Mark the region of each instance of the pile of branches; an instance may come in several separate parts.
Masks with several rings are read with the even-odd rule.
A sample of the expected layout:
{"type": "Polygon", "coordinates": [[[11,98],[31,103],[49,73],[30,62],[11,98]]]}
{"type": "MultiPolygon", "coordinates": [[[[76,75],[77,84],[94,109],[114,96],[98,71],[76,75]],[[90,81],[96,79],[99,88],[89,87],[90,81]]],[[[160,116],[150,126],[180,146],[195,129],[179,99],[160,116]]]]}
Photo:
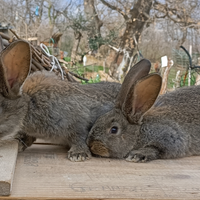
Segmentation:
{"type": "MultiPolygon", "coordinates": [[[[45,52],[42,50],[40,46],[34,46],[30,43],[32,54],[31,73],[38,71],[46,70],[49,71],[52,69],[52,62],[51,58],[47,56],[45,52]]],[[[13,33],[13,37],[11,37],[6,34],[0,32],[0,52],[5,48],[11,43],[17,40],[21,40],[16,33],[12,30],[9,30],[13,33]]],[[[88,81],[88,80],[74,73],[69,71],[66,66],[61,63],[61,67],[63,71],[63,73],[64,79],[73,82],[77,82],[77,79],[73,78],[75,77],[82,80],[88,81]]],[[[61,77],[61,72],[59,69],[55,69],[55,67],[52,71],[57,75],[60,77],[61,77]]],[[[27,40],[26,42],[28,42],[27,40]]]]}

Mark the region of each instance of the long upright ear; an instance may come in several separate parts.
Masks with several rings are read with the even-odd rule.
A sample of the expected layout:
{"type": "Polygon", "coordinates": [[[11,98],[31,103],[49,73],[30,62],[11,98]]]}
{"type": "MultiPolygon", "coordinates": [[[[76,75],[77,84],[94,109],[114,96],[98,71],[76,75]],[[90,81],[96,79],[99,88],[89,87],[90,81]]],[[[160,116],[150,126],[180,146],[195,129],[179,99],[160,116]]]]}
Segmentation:
{"type": "Polygon", "coordinates": [[[147,76],[149,73],[151,66],[151,65],[150,61],[146,59],[143,59],[135,65],[130,69],[123,82],[121,88],[117,97],[115,106],[121,109],[127,95],[132,85],[137,81],[143,77],[147,76]]]}
{"type": "Polygon", "coordinates": [[[136,84],[131,87],[129,92],[124,102],[122,109],[123,114],[127,117],[128,121],[133,124],[136,124],[140,122],[144,113],[150,109],[156,100],[161,88],[162,83],[162,79],[160,75],[156,74],[151,74],[137,82],[136,84]]]}
{"type": "Polygon", "coordinates": [[[31,49],[29,43],[22,40],[19,40],[12,43],[5,49],[1,52],[0,59],[0,78],[1,76],[0,85],[0,92],[6,97],[11,98],[15,98],[19,95],[20,89],[25,80],[29,74],[31,66],[31,57],[32,59],[31,53],[31,49]]]}

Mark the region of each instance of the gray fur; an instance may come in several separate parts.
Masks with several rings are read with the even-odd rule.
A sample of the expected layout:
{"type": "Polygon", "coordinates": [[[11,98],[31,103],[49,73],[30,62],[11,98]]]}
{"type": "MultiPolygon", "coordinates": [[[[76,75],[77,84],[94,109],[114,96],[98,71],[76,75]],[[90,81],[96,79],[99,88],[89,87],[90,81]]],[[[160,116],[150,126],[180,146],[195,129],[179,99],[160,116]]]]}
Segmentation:
{"type": "Polygon", "coordinates": [[[104,113],[112,109],[117,94],[120,88],[120,84],[116,83],[103,83],[88,85],[73,84],[62,80],[52,73],[44,71],[42,72],[37,72],[29,76],[25,82],[22,89],[22,94],[19,98],[12,100],[0,96],[0,100],[2,111],[0,118],[1,122],[0,127],[1,132],[0,137],[2,138],[5,136],[14,135],[18,132],[21,131],[30,136],[51,141],[52,143],[61,144],[71,148],[69,152],[71,159],[75,159],[80,153],[82,158],[83,159],[90,154],[87,146],[85,142],[88,132],[97,118],[104,113]]]}
{"type": "MultiPolygon", "coordinates": [[[[106,157],[124,158],[128,161],[139,162],[144,162],[157,159],[179,158],[182,157],[196,155],[200,155],[200,86],[192,86],[178,89],[175,91],[160,96],[152,107],[145,112],[138,122],[131,122],[127,119],[130,113],[124,113],[123,108],[115,106],[115,108],[102,116],[98,119],[91,130],[87,141],[90,148],[93,153],[106,157]],[[111,127],[118,127],[118,132],[115,134],[110,133],[111,127]]],[[[137,112],[133,113],[134,107],[131,112],[133,119],[137,112]]],[[[133,88],[140,84],[140,80],[133,88]]]]}
{"type": "MultiPolygon", "coordinates": [[[[105,82],[88,85],[84,85],[60,80],[60,78],[51,72],[43,71],[34,73],[28,77],[16,93],[22,92],[20,94],[9,97],[10,92],[7,97],[3,91],[0,94],[0,140],[5,140],[13,137],[18,133],[25,133],[33,139],[28,139],[29,143],[37,138],[48,140],[54,143],[63,145],[70,148],[68,154],[68,158],[73,161],[80,161],[90,157],[90,152],[88,147],[86,144],[86,139],[89,131],[93,124],[99,116],[107,112],[113,108],[115,99],[121,86],[119,83],[111,83],[105,82]]],[[[12,91],[7,81],[0,83],[0,87],[8,87],[4,91],[12,91]]],[[[0,67],[1,76],[4,76],[6,67],[2,64],[0,67]]]]}

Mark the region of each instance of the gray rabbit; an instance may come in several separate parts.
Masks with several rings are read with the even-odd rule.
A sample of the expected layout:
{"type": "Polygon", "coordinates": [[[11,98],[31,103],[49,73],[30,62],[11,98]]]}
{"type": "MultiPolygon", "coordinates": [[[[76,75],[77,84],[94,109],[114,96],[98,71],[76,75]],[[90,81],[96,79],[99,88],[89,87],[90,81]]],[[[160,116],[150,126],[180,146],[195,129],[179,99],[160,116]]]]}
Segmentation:
{"type": "Polygon", "coordinates": [[[90,157],[90,152],[88,147],[86,144],[86,139],[89,131],[95,121],[99,116],[112,109],[117,95],[122,84],[105,82],[94,84],[84,85],[60,80],[60,78],[53,73],[45,71],[40,72],[36,72],[30,75],[29,74],[31,62],[31,50],[29,45],[30,44],[22,40],[17,40],[1,52],[0,61],[0,140],[3,141],[14,137],[18,132],[22,135],[27,134],[27,136],[32,137],[31,143],[37,138],[48,140],[54,143],[66,146],[71,149],[68,152],[68,158],[73,161],[81,161],[90,157]]]}
{"type": "Polygon", "coordinates": [[[110,111],[99,118],[95,123],[88,136],[87,142],[92,153],[98,155],[105,157],[123,158],[128,161],[137,162],[144,162],[158,159],[177,158],[194,155],[200,155],[200,86],[187,87],[178,89],[177,90],[158,97],[162,81],[161,77],[157,74],[148,74],[150,69],[151,63],[147,60],[142,60],[133,67],[129,72],[126,77],[116,100],[115,107],[110,111]]]}

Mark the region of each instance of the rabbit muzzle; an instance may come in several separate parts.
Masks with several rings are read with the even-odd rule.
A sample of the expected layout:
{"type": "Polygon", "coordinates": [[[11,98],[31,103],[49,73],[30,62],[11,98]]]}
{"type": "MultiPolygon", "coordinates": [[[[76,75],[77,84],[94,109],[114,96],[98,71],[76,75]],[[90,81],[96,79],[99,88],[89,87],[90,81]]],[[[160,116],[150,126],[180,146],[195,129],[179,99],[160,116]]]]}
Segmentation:
{"type": "Polygon", "coordinates": [[[103,157],[108,157],[110,156],[109,151],[104,145],[102,142],[98,141],[91,141],[93,142],[89,142],[89,145],[88,143],[90,149],[93,154],[102,156],[103,157]]]}

